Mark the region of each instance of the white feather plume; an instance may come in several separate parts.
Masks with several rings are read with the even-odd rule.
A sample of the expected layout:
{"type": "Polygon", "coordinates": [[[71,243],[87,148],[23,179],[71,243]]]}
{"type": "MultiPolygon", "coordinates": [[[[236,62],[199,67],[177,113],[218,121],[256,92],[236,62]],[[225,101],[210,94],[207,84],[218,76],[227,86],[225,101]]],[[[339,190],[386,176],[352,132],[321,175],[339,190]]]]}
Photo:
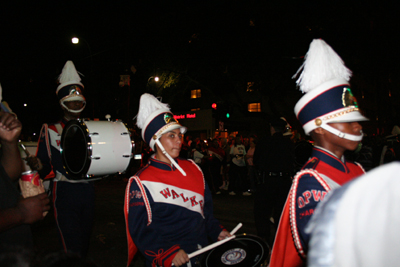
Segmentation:
{"type": "Polygon", "coordinates": [[[302,92],[306,93],[312,90],[322,84],[333,79],[342,78],[349,82],[352,72],[344,64],[343,60],[339,56],[323,39],[314,39],[311,43],[302,65],[292,78],[296,78],[301,70],[302,72],[296,82],[302,92]]]}
{"type": "Polygon", "coordinates": [[[79,83],[81,80],[81,79],[72,61],[67,61],[63,68],[63,69],[58,79],[60,84],[66,83],[69,82],[75,82],[79,83]]]}
{"type": "Polygon", "coordinates": [[[169,105],[161,102],[155,97],[150,94],[146,93],[141,96],[140,100],[139,109],[137,117],[137,126],[142,130],[145,126],[146,127],[145,123],[150,114],[157,110],[168,112],[170,111],[169,105]]]}

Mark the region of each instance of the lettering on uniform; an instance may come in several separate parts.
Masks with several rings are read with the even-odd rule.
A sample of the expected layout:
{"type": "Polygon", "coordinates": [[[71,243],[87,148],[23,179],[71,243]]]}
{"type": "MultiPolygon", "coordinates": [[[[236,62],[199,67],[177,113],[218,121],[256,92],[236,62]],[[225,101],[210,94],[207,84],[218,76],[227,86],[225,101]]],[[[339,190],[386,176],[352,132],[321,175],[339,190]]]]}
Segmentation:
{"type": "Polygon", "coordinates": [[[315,202],[319,202],[322,201],[325,197],[327,193],[326,191],[316,190],[310,190],[312,191],[307,190],[302,193],[301,196],[298,197],[297,202],[298,208],[304,208],[308,203],[309,205],[311,199],[312,200],[315,202]]]}
{"type": "Polygon", "coordinates": [[[164,191],[160,191],[161,194],[166,198],[171,197],[170,190],[169,192],[169,188],[165,188],[167,189],[164,189],[164,191]]]}
{"type": "Polygon", "coordinates": [[[304,217],[310,216],[314,213],[314,209],[310,209],[308,210],[307,210],[303,212],[302,211],[299,215],[299,219],[302,219],[304,217]]]}
{"type": "Polygon", "coordinates": [[[134,202],[129,204],[130,207],[139,206],[144,206],[144,202],[134,202]]]}
{"type": "Polygon", "coordinates": [[[61,140],[56,140],[57,146],[60,146],[61,142],[61,140]]]}
{"type": "Polygon", "coordinates": [[[190,199],[187,197],[185,198],[182,192],[180,195],[185,203],[186,202],[190,199]]]}
{"type": "Polygon", "coordinates": [[[159,182],[146,181],[142,181],[142,184],[148,189],[153,200],[158,203],[163,203],[177,205],[185,208],[192,211],[200,213],[204,217],[203,213],[204,201],[204,197],[203,195],[193,191],[175,186],[159,182]]]}
{"type": "Polygon", "coordinates": [[[135,198],[138,199],[142,198],[142,194],[140,190],[132,190],[130,193],[129,199],[131,200],[135,198]]]}
{"type": "Polygon", "coordinates": [[[129,194],[129,200],[136,199],[141,199],[141,201],[136,201],[129,204],[130,207],[139,206],[144,206],[144,203],[142,199],[142,194],[140,190],[132,190],[129,194]]]}
{"type": "Polygon", "coordinates": [[[192,207],[199,204],[195,199],[196,199],[196,196],[194,196],[190,198],[192,206],[192,207]]]}

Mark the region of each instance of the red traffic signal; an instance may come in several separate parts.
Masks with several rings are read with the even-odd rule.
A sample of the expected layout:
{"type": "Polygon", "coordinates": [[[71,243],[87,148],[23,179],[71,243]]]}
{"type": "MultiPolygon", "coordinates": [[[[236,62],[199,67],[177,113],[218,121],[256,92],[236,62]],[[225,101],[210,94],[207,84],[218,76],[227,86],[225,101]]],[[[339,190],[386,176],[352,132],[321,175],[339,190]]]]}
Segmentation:
{"type": "Polygon", "coordinates": [[[217,109],[217,105],[218,104],[214,103],[211,105],[213,109],[217,109]]]}

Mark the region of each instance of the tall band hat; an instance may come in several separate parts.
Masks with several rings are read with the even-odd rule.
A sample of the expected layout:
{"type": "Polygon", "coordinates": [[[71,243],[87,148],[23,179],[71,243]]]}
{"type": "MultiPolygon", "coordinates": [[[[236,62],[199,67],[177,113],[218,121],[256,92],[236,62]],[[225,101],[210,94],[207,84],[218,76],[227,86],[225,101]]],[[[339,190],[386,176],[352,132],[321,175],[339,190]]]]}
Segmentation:
{"type": "Polygon", "coordinates": [[[168,104],[160,102],[157,98],[150,94],[145,93],[140,97],[139,111],[137,117],[137,126],[142,130],[141,134],[144,141],[155,151],[155,145],[156,143],[162,152],[181,173],[185,176],[187,175],[183,170],[169,154],[167,153],[159,140],[161,136],[165,133],[169,132],[176,129],[180,129],[180,131],[183,135],[187,130],[187,128],[183,126],[176,120],[175,120],[174,116],[170,111],[168,104]]]}
{"type": "Polygon", "coordinates": [[[304,130],[307,135],[316,128],[320,127],[338,136],[349,140],[358,141],[362,140],[363,135],[353,135],[341,132],[328,124],[333,123],[367,121],[368,119],[361,114],[359,110],[357,100],[353,95],[350,88],[349,81],[352,73],[344,64],[343,60],[339,57],[333,49],[321,39],[314,39],[311,43],[303,64],[292,78],[296,78],[300,71],[303,71],[296,82],[300,89],[305,95],[296,103],[294,111],[304,130]]]}
{"type": "Polygon", "coordinates": [[[63,68],[61,73],[58,78],[59,85],[57,88],[56,93],[59,99],[61,105],[70,112],[74,113],[78,113],[82,112],[86,104],[86,100],[82,93],[84,87],[82,83],[81,84],[81,79],[72,61],[67,61],[63,68]],[[80,110],[71,110],[63,103],[67,101],[83,101],[84,105],[80,110]]]}

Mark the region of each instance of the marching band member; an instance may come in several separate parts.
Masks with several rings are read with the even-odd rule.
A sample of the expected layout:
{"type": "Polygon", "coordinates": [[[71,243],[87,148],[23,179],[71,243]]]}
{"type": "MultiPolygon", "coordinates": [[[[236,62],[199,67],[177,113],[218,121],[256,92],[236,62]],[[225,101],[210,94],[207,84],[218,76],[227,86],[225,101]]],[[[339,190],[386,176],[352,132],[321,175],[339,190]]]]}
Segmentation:
{"type": "Polygon", "coordinates": [[[341,58],[322,39],[314,39],[311,44],[304,63],[298,72],[302,71],[297,83],[305,94],[297,103],[295,107],[295,113],[303,127],[306,134],[311,136],[314,141],[314,146],[312,156],[294,178],[279,224],[271,256],[270,267],[276,267],[305,266],[309,236],[304,230],[313,214],[316,207],[330,190],[340,186],[365,172],[360,165],[347,161],[343,155],[346,150],[355,150],[358,146],[363,137],[362,128],[358,122],[367,120],[359,111],[357,102],[350,89],[349,82],[351,72],[344,64],[341,58]]]}
{"type": "Polygon", "coordinates": [[[78,119],[86,104],[86,100],[82,93],[84,87],[72,61],[67,61],[59,77],[59,84],[56,91],[64,116],[61,121],[53,124],[44,124],[42,128],[38,144],[36,156],[28,158],[28,163],[32,170],[38,170],[42,179],[51,179],[51,185],[54,213],[59,232],[59,236],[64,250],[77,253],[83,257],[87,255],[94,217],[94,205],[95,195],[93,182],[85,180],[74,180],[69,177],[64,168],[60,152],[60,147],[62,131],[65,125],[69,120],[78,119]]]}
{"type": "Polygon", "coordinates": [[[188,266],[196,266],[196,259],[190,259],[187,254],[207,245],[209,236],[213,241],[221,240],[230,235],[213,216],[211,193],[200,169],[192,160],[178,158],[181,148],[183,135],[187,129],[176,121],[167,104],[162,103],[149,93],[141,96],[137,122],[138,127],[142,129],[142,138],[155,152],[146,166],[130,178],[126,189],[124,213],[126,221],[129,255],[127,260],[129,265],[138,249],[146,257],[146,266],[188,266]]]}

